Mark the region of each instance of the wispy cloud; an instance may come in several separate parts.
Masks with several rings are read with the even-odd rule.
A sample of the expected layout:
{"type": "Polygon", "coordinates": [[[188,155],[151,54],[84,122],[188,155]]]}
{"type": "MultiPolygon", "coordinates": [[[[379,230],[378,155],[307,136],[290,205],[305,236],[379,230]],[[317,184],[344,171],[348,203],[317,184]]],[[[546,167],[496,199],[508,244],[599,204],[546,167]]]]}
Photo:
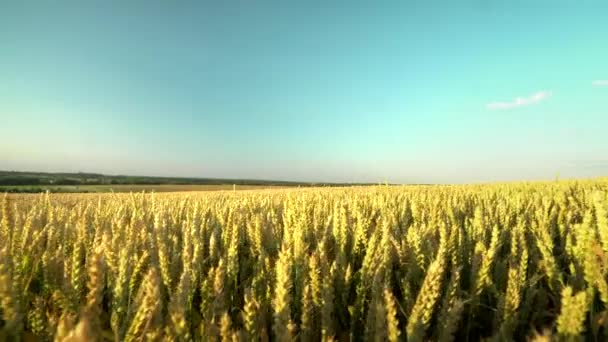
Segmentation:
{"type": "Polygon", "coordinates": [[[608,80],[596,80],[592,82],[592,85],[595,86],[600,87],[604,86],[608,86],[608,80]]]}
{"type": "Polygon", "coordinates": [[[528,97],[518,97],[510,102],[492,102],[487,104],[486,107],[491,110],[499,110],[510,109],[530,105],[547,99],[553,95],[550,91],[540,91],[533,94],[528,97]]]}

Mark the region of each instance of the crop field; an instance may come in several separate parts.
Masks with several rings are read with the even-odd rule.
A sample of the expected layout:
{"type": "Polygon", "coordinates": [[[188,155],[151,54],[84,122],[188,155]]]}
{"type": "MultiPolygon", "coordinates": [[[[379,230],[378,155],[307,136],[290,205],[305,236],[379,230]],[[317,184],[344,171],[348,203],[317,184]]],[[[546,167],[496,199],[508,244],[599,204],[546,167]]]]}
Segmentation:
{"type": "Polygon", "coordinates": [[[213,184],[208,185],[194,184],[161,184],[153,185],[145,184],[141,185],[133,184],[116,184],[114,185],[8,185],[0,186],[0,193],[5,192],[11,192],[38,193],[48,191],[52,193],[93,193],[116,192],[178,192],[197,191],[244,190],[269,189],[278,189],[288,187],[281,185],[253,185],[213,184]]]}
{"type": "Polygon", "coordinates": [[[218,192],[8,195],[0,198],[0,340],[55,341],[352,341],[367,340],[374,341],[581,340],[607,340],[608,330],[608,180],[597,180],[450,186],[378,186],[343,188],[313,188],[218,192]]]}

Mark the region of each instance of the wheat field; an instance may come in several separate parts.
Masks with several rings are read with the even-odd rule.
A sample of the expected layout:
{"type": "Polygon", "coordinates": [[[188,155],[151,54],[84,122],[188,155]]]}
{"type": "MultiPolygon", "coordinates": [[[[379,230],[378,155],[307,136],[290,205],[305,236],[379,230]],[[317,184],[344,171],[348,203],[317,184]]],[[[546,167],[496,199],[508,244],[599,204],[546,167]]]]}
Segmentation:
{"type": "Polygon", "coordinates": [[[451,186],[381,186],[323,189],[291,189],[208,193],[4,195],[0,217],[0,340],[53,341],[368,341],[604,340],[608,339],[608,179],[598,180],[451,186]]]}

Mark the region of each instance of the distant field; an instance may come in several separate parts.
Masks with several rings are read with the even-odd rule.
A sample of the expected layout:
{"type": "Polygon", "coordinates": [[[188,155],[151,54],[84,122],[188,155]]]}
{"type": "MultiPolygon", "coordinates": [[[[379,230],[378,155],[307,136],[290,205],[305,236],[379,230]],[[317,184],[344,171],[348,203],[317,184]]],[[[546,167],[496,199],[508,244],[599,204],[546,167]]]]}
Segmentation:
{"type": "Polygon", "coordinates": [[[62,185],[58,186],[46,185],[18,185],[0,186],[0,192],[42,192],[46,191],[64,193],[95,193],[118,192],[172,192],[195,191],[203,191],[238,190],[278,189],[288,187],[283,185],[238,185],[234,186],[230,184],[220,185],[192,185],[170,184],[163,184],[161,185],[62,185]]]}

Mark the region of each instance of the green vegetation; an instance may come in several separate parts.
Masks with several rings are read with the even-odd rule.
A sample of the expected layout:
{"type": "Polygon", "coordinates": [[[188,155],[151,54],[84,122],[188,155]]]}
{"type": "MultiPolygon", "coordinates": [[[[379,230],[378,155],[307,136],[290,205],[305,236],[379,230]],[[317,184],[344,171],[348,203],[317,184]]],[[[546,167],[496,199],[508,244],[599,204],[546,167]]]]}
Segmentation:
{"type": "Polygon", "coordinates": [[[169,191],[186,191],[231,190],[235,185],[239,190],[248,189],[278,187],[338,186],[351,185],[342,183],[313,183],[267,180],[231,179],[199,178],[156,177],[138,176],[106,175],[90,173],[51,173],[29,172],[0,171],[0,192],[18,193],[57,192],[76,193],[99,192],[123,192],[154,191],[158,192],[169,191]]]}
{"type": "Polygon", "coordinates": [[[173,192],[196,191],[243,190],[268,189],[291,187],[284,185],[239,185],[227,184],[223,185],[181,184],[160,184],[156,185],[144,184],[118,184],[116,185],[65,185],[51,186],[43,185],[39,186],[25,185],[0,186],[0,193],[4,192],[11,193],[39,193],[43,192],[58,193],[97,193],[120,192],[173,192]]]}
{"type": "Polygon", "coordinates": [[[52,173],[30,172],[0,171],[0,185],[107,185],[117,185],[121,184],[136,185],[151,185],[170,184],[193,185],[224,185],[228,184],[245,185],[297,185],[306,183],[291,182],[285,181],[259,180],[237,179],[194,178],[166,177],[131,176],[117,175],[107,175],[91,173],[52,173]]]}

